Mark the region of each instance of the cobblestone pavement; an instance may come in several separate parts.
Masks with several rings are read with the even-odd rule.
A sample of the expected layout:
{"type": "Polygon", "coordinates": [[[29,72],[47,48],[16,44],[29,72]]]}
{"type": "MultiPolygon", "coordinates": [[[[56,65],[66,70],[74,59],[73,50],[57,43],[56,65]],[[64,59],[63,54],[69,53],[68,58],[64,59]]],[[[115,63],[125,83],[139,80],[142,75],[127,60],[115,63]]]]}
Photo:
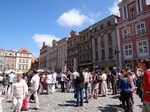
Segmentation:
{"type": "MultiPolygon", "coordinates": [[[[118,96],[109,95],[106,97],[98,97],[98,99],[91,99],[87,105],[85,102],[83,107],[75,107],[75,101],[76,101],[73,97],[73,93],[63,93],[57,92],[54,94],[44,95],[40,95],[40,109],[38,110],[33,110],[34,106],[34,103],[30,104],[30,110],[29,108],[28,112],[123,112],[123,110],[118,106],[120,103],[119,99],[118,101],[118,96]]],[[[134,100],[135,102],[134,107],[134,111],[132,112],[142,112],[141,107],[140,98],[139,100],[138,96],[134,95],[134,100]]],[[[3,112],[12,112],[11,105],[11,103],[9,103],[4,100],[2,102],[3,112]]]]}

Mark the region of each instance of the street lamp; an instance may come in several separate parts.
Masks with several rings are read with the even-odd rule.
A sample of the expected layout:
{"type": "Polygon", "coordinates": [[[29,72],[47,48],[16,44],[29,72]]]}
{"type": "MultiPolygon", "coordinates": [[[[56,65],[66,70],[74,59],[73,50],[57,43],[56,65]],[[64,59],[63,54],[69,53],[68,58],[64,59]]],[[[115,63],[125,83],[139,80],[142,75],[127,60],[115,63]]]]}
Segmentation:
{"type": "Polygon", "coordinates": [[[119,55],[120,51],[116,50],[114,51],[117,58],[116,61],[116,67],[119,68],[120,67],[119,62],[119,55]]]}

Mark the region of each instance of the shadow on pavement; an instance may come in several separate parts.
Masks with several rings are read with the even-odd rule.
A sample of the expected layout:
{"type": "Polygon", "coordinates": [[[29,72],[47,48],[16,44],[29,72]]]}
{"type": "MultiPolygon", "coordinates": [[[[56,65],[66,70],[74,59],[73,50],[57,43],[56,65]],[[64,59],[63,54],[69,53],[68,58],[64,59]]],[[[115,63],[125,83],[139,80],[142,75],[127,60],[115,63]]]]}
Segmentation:
{"type": "Polygon", "coordinates": [[[106,107],[100,107],[99,105],[98,109],[102,112],[122,112],[122,111],[121,107],[120,109],[118,105],[106,105],[106,107]]]}
{"type": "Polygon", "coordinates": [[[142,108],[142,105],[136,105],[141,108],[142,108]]]}
{"type": "Polygon", "coordinates": [[[74,100],[69,100],[68,102],[67,100],[65,104],[58,104],[58,106],[63,106],[68,107],[72,106],[70,107],[75,107],[76,105],[76,101],[74,100]]]}
{"type": "Polygon", "coordinates": [[[113,99],[119,99],[120,95],[116,95],[114,96],[110,97],[113,99]]]}

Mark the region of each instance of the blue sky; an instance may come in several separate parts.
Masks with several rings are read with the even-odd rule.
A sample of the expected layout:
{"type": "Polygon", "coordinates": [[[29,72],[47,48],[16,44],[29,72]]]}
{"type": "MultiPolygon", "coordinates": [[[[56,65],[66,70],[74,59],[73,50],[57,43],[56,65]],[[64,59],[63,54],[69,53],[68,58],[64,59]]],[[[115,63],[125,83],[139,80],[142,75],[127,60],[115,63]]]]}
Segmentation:
{"type": "Polygon", "coordinates": [[[39,54],[39,50],[42,42],[45,41],[50,45],[50,44],[53,39],[57,39],[57,40],[66,36],[70,33],[71,30],[81,31],[83,29],[87,27],[95,22],[100,20],[108,16],[113,13],[118,14],[117,8],[117,4],[119,0],[0,0],[0,48],[17,50],[22,47],[25,47],[29,49],[33,54],[34,55],[38,56],[39,54]]]}

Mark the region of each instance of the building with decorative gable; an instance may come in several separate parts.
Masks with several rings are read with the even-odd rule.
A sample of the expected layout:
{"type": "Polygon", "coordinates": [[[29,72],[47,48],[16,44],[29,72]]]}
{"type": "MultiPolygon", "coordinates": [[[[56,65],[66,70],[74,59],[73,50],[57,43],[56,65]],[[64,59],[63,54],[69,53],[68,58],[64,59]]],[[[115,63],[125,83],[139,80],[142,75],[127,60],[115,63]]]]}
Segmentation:
{"type": "Polygon", "coordinates": [[[150,4],[148,0],[123,0],[119,3],[120,17],[118,21],[118,27],[117,25],[118,34],[118,42],[120,54],[120,63],[122,66],[120,67],[124,68],[128,67],[133,69],[135,68],[136,60],[141,59],[150,58],[150,4]]]}

